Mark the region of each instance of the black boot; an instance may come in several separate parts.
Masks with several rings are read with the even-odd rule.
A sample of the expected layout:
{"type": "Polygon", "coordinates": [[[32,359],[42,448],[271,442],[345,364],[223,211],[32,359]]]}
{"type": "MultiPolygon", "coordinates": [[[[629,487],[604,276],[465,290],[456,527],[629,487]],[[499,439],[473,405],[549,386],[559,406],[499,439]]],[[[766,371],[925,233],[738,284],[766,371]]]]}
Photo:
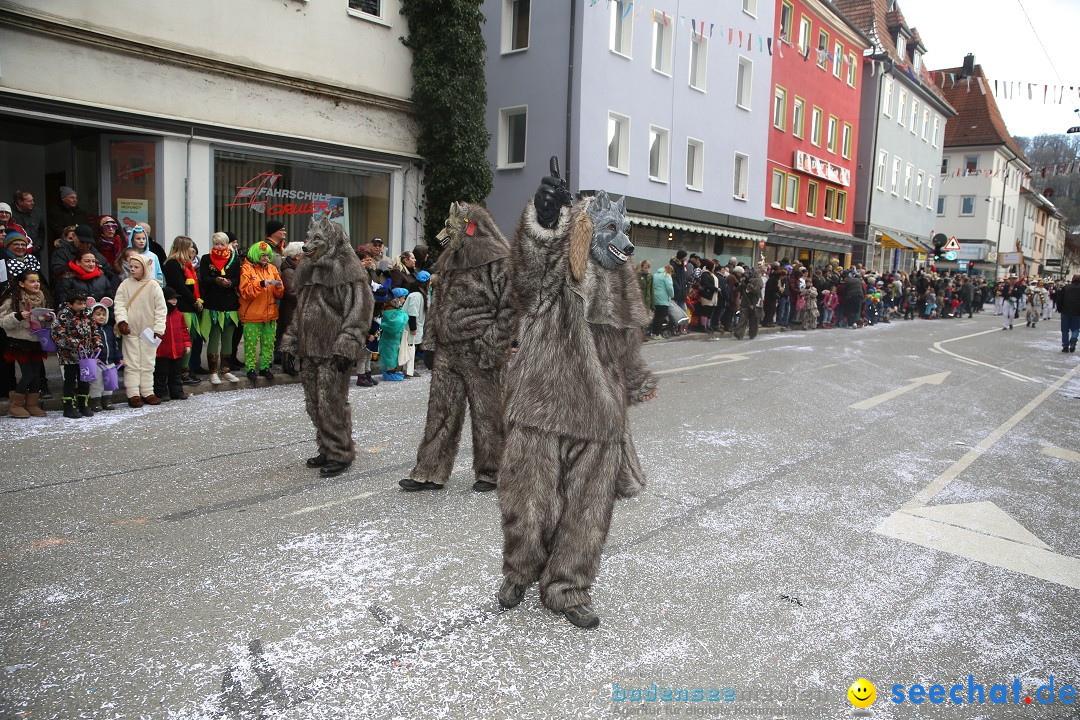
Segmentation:
{"type": "Polygon", "coordinates": [[[600,626],[600,617],[587,605],[579,605],[564,610],[564,614],[569,622],[578,627],[586,629],[592,629],[600,626]]]}
{"type": "Polygon", "coordinates": [[[93,417],[95,413],[91,408],[88,395],[79,395],[77,398],[77,405],[79,413],[84,417],[93,417]]]}
{"type": "Polygon", "coordinates": [[[79,411],[75,407],[75,398],[72,396],[63,396],[63,417],[71,419],[80,419],[82,416],[79,411]]]}
{"type": "Polygon", "coordinates": [[[90,407],[92,411],[97,412],[102,411],[101,398],[90,397],[90,407]]]}
{"type": "Polygon", "coordinates": [[[371,386],[375,386],[379,384],[379,381],[375,379],[372,375],[370,371],[365,373],[365,377],[368,382],[371,386]]]}
{"type": "Polygon", "coordinates": [[[436,483],[430,481],[418,482],[410,478],[406,478],[399,481],[399,486],[405,491],[410,492],[424,490],[440,490],[445,488],[445,485],[436,483]]]}
{"type": "Polygon", "coordinates": [[[326,464],[319,470],[320,476],[327,477],[335,476],[342,473],[350,467],[352,463],[346,463],[332,460],[328,460],[326,464]]]}
{"type": "Polygon", "coordinates": [[[500,606],[506,609],[510,609],[517,606],[521,602],[528,586],[514,584],[508,578],[504,578],[503,582],[498,592],[497,597],[500,606]]]}
{"type": "Polygon", "coordinates": [[[316,468],[324,467],[328,462],[327,457],[321,452],[314,457],[306,459],[306,463],[307,467],[316,468]]]}
{"type": "Polygon", "coordinates": [[[100,404],[101,410],[105,411],[109,411],[115,409],[115,407],[111,401],[111,395],[103,395],[100,399],[100,404]]]}
{"type": "Polygon", "coordinates": [[[274,380],[274,374],[268,366],[267,368],[263,369],[260,374],[265,378],[268,384],[272,384],[274,380]]]}

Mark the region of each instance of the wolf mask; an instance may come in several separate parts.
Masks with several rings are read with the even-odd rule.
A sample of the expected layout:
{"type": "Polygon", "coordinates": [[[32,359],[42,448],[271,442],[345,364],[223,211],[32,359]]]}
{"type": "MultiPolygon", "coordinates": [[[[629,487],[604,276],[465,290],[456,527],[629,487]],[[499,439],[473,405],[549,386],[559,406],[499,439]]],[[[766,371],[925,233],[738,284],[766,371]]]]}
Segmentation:
{"type": "Polygon", "coordinates": [[[352,248],[347,234],[341,225],[323,217],[317,220],[312,219],[306,233],[302,250],[304,261],[297,266],[298,272],[297,283],[310,282],[317,284],[331,286],[357,282],[359,278],[364,278],[366,283],[367,274],[352,248]]]}
{"type": "Polygon", "coordinates": [[[509,245],[490,215],[482,206],[460,201],[456,201],[451,204],[444,228],[436,237],[442,250],[436,263],[436,268],[440,271],[478,267],[509,256],[509,245]]]}
{"type": "Polygon", "coordinates": [[[597,194],[588,208],[588,215],[593,225],[593,233],[590,246],[590,255],[606,269],[612,270],[624,264],[634,252],[634,247],[628,237],[630,224],[626,216],[625,205],[625,196],[613,204],[605,191],[601,190],[597,194]]]}

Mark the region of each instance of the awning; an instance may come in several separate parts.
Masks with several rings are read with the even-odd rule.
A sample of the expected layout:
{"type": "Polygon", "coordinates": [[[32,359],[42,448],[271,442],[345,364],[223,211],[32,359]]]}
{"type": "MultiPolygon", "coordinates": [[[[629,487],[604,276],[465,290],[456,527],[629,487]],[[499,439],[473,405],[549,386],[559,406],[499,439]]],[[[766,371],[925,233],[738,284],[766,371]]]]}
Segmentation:
{"type": "Polygon", "coordinates": [[[774,231],[768,236],[768,242],[772,244],[779,244],[820,250],[830,252],[850,253],[853,245],[869,245],[867,241],[853,236],[800,225],[793,225],[777,221],[774,225],[774,231]]]}
{"type": "Polygon", "coordinates": [[[756,242],[765,241],[768,237],[764,234],[723,226],[691,222],[664,217],[645,215],[634,213],[627,213],[627,217],[632,225],[636,225],[704,234],[756,242]]]}
{"type": "Polygon", "coordinates": [[[910,238],[902,234],[897,233],[894,237],[883,232],[881,235],[881,247],[884,249],[893,249],[918,252],[926,252],[920,247],[910,238]]]}

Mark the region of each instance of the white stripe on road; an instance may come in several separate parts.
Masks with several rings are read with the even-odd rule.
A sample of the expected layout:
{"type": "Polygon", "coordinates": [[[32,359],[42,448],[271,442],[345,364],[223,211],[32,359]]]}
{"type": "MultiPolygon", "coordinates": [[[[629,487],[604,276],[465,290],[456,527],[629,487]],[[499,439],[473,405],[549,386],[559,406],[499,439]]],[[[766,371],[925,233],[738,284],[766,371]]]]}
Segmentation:
{"type": "Polygon", "coordinates": [[[720,365],[749,359],[748,355],[736,354],[725,354],[712,357],[709,362],[681,367],[671,368],[654,372],[655,375],[662,375],[720,365]]]}
{"type": "Polygon", "coordinates": [[[1072,451],[1047,445],[1042,447],[1041,453],[1048,456],[1075,462],[1080,463],[1080,452],[1072,451]]]}
{"type": "Polygon", "coordinates": [[[965,470],[988,449],[1066,383],[1080,370],[1080,365],[1061,376],[1058,380],[992,432],[959,460],[943,472],[913,498],[902,506],[901,510],[911,510],[925,506],[929,501],[946,487],[961,473],[965,470]]]}
{"type": "Polygon", "coordinates": [[[1004,368],[970,358],[965,357],[950,351],[943,348],[943,344],[1001,331],[998,329],[980,332],[936,342],[933,348],[943,353],[947,354],[967,363],[986,367],[997,370],[1009,377],[1025,381],[1038,382],[1035,378],[1028,377],[1004,368]]]}
{"type": "Polygon", "coordinates": [[[338,505],[347,503],[366,498],[375,495],[377,491],[370,491],[362,493],[326,503],[306,507],[287,513],[280,517],[284,518],[311,513],[338,505]]]}

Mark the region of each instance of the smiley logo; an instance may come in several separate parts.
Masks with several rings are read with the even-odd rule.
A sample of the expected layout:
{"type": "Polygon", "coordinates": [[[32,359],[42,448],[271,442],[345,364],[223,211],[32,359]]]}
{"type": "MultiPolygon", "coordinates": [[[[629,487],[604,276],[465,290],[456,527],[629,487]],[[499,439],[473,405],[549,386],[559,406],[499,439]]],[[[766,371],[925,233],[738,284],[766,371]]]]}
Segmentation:
{"type": "Polygon", "coordinates": [[[863,678],[860,678],[848,688],[848,698],[852,705],[860,709],[869,707],[876,701],[876,688],[872,683],[863,678]]]}

